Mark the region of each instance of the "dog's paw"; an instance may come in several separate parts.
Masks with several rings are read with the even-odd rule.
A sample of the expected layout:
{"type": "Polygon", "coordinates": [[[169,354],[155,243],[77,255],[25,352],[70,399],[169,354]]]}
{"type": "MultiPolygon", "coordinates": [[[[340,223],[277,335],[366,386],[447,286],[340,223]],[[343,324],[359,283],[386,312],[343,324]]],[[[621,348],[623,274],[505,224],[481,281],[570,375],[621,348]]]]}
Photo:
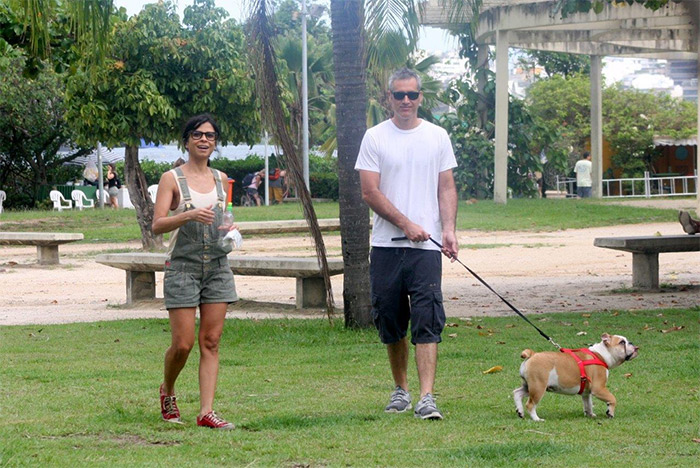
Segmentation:
{"type": "Polygon", "coordinates": [[[609,411],[606,411],[606,416],[609,418],[614,418],[614,414],[609,411]]]}
{"type": "Polygon", "coordinates": [[[520,419],[524,418],[524,416],[523,412],[522,412],[518,410],[516,410],[516,413],[520,419]]]}
{"type": "Polygon", "coordinates": [[[596,414],[591,412],[592,413],[585,413],[585,416],[589,417],[593,419],[594,419],[598,416],[596,414]]]}

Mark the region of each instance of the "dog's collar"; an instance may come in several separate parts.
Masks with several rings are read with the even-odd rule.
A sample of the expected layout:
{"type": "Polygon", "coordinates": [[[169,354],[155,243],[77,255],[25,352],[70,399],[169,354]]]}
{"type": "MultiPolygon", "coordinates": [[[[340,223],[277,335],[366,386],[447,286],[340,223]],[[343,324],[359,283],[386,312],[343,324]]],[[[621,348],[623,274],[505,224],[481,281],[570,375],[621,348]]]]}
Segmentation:
{"type": "Polygon", "coordinates": [[[580,371],[581,379],[580,389],[578,394],[582,394],[585,388],[586,383],[590,381],[585,371],[585,366],[592,365],[599,365],[608,369],[608,365],[589,349],[585,348],[575,349],[561,348],[560,351],[569,355],[574,358],[578,365],[580,371]],[[590,355],[593,359],[588,359],[584,361],[577,355],[574,353],[578,352],[590,355]]]}

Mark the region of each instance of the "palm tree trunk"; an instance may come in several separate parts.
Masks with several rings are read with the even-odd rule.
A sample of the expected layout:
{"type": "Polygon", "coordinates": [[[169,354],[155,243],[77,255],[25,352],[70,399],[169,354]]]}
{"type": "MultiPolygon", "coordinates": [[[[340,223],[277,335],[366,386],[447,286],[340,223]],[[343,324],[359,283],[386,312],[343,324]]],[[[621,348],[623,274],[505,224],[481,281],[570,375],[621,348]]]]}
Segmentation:
{"type": "Polygon", "coordinates": [[[262,110],[262,118],[276,138],[283,150],[282,157],[287,166],[288,174],[302,205],[303,212],[313,239],[319,264],[326,289],[327,314],[330,319],[334,313],[335,308],[324,242],[312,201],[311,195],[304,182],[302,163],[286,124],[287,120],[281,105],[282,101],[278,85],[279,81],[275,67],[275,56],[271,41],[273,37],[273,33],[268,16],[269,7],[268,0],[255,0],[252,10],[253,14],[250,21],[250,30],[249,37],[251,56],[257,74],[256,79],[256,85],[262,110]]]}
{"type": "Polygon", "coordinates": [[[331,0],[331,12],[336,90],[335,94],[336,106],[338,157],[339,195],[342,249],[344,264],[344,305],[345,323],[347,327],[367,327],[372,326],[369,272],[369,209],[362,199],[359,175],[354,169],[362,138],[366,129],[366,84],[364,50],[364,0],[331,0]]]}
{"type": "Polygon", "coordinates": [[[125,149],[125,182],[128,187],[130,200],[135,209],[137,218],[142,234],[142,246],[144,250],[152,250],[163,247],[163,239],[162,235],[154,235],[152,230],[153,214],[153,205],[148,194],[146,179],[138,158],[138,146],[128,145],[125,149]]]}

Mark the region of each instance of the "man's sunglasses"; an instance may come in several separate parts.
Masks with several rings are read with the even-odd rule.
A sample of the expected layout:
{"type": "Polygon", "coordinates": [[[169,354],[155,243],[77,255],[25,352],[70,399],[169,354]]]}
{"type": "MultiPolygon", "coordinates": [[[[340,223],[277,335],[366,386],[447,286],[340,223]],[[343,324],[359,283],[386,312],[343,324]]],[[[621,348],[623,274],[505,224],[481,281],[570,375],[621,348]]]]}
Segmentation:
{"type": "Polygon", "coordinates": [[[420,92],[412,91],[408,92],[392,92],[393,98],[398,101],[402,101],[406,96],[408,96],[409,100],[414,101],[418,99],[420,95],[420,92]]]}
{"type": "Polygon", "coordinates": [[[189,134],[193,140],[198,140],[204,137],[209,141],[215,141],[217,136],[216,132],[209,132],[193,131],[189,134]]]}

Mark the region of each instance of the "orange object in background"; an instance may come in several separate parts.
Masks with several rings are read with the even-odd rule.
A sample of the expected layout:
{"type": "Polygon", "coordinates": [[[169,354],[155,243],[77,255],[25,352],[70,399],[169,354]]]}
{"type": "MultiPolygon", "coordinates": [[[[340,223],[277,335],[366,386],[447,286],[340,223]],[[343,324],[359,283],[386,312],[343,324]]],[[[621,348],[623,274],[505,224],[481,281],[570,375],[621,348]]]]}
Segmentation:
{"type": "Polygon", "coordinates": [[[230,178],[229,177],[228,181],[227,204],[232,203],[233,195],[233,187],[235,180],[230,178]]]}

